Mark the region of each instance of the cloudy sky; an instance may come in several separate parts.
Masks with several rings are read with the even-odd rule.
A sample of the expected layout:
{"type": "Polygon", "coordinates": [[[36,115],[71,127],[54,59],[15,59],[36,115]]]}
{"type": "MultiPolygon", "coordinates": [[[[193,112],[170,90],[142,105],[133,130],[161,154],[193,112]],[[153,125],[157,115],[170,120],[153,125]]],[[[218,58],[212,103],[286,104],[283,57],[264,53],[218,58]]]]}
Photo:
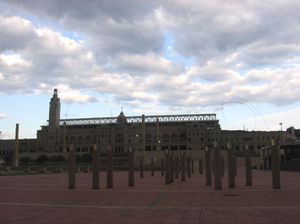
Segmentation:
{"type": "Polygon", "coordinates": [[[162,1],[150,0],[91,0],[87,1],[71,0],[64,1],[58,0],[41,1],[37,0],[0,0],[0,138],[14,138],[15,123],[20,123],[20,138],[35,137],[36,130],[47,121],[49,101],[54,88],[58,88],[61,104],[61,118],[117,116],[123,106],[125,115],[158,114],[206,113],[217,113],[222,129],[274,130],[280,130],[279,122],[283,122],[283,129],[291,126],[300,127],[300,2],[296,0],[244,0],[209,0],[166,0],[162,1]]]}

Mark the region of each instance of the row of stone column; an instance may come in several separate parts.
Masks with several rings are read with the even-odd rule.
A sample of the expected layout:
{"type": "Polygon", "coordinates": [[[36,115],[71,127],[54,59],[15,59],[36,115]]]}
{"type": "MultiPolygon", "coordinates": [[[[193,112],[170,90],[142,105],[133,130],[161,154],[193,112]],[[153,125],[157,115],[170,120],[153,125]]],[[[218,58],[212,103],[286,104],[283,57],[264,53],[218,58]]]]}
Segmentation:
{"type": "MultiPolygon", "coordinates": [[[[224,160],[220,154],[220,148],[214,145],[213,151],[214,155],[213,162],[213,170],[211,164],[211,154],[209,148],[207,147],[205,152],[206,176],[206,185],[208,186],[212,185],[211,180],[212,173],[214,173],[214,190],[222,190],[222,176],[224,176],[224,160]]],[[[271,158],[272,170],[272,183],[273,189],[281,189],[280,182],[280,165],[278,153],[279,147],[273,140],[271,146],[271,154],[272,160],[271,158]]],[[[236,160],[233,149],[228,144],[227,151],[227,160],[228,182],[228,188],[235,188],[235,177],[237,173],[236,166],[236,160]]],[[[245,147],[245,172],[246,186],[252,186],[252,169],[251,152],[246,144],[245,147]]]]}
{"type": "MultiPolygon", "coordinates": [[[[92,188],[95,189],[99,189],[99,153],[96,145],[95,144],[93,148],[92,161],[92,188]]],[[[76,183],[76,156],[73,145],[70,145],[69,160],[69,189],[75,189],[76,183]]],[[[107,188],[113,188],[113,158],[112,151],[108,149],[107,154],[107,163],[106,178],[106,182],[107,188]]],[[[134,165],[132,164],[129,168],[129,175],[131,175],[134,171],[134,165]]],[[[129,177],[129,186],[134,186],[134,179],[129,177]]],[[[128,160],[133,159],[132,152],[130,152],[128,160]]],[[[131,162],[134,163],[134,161],[131,162]]]]}
{"type": "MultiPolygon", "coordinates": [[[[190,156],[186,156],[185,152],[175,156],[171,151],[165,151],[165,158],[161,160],[161,175],[165,177],[165,184],[170,184],[174,182],[174,179],[178,179],[180,174],[181,181],[185,181],[186,177],[191,177],[191,175],[194,171],[194,162],[190,156]]],[[[205,178],[207,187],[212,185],[212,172],[214,175],[214,190],[222,190],[222,178],[224,175],[225,170],[224,159],[221,155],[220,149],[216,144],[213,148],[213,159],[211,159],[211,151],[207,146],[205,152],[205,178]]],[[[278,153],[278,145],[272,142],[271,148],[272,162],[272,181],[274,189],[280,189],[280,173],[278,153]]],[[[236,160],[233,149],[228,144],[227,151],[228,188],[235,188],[235,177],[237,173],[236,164],[236,160]]],[[[92,189],[99,189],[99,154],[96,146],[94,144],[92,170],[93,171],[92,178],[92,189]]],[[[69,189],[75,189],[76,158],[73,145],[70,146],[69,171],[69,189]]],[[[252,176],[251,153],[247,145],[245,147],[245,166],[246,186],[252,186],[252,176]]],[[[107,188],[113,188],[113,161],[112,150],[107,150],[107,176],[106,178],[107,188]]],[[[134,158],[135,160],[134,152],[130,151],[128,154],[128,186],[135,186],[134,163],[134,158]]],[[[144,178],[144,156],[140,156],[140,178],[144,178]]],[[[154,158],[151,156],[151,176],[154,176],[154,158]]],[[[203,172],[202,168],[203,164],[202,159],[199,159],[199,173],[202,174],[203,172]]]]}

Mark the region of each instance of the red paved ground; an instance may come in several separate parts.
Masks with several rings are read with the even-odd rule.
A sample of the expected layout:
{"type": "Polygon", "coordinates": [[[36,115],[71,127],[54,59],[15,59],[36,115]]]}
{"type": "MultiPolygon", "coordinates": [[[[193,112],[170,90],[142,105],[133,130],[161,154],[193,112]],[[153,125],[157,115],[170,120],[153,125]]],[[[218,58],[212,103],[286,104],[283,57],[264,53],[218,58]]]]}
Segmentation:
{"type": "Polygon", "coordinates": [[[245,187],[244,170],[240,169],[236,180],[237,188],[233,190],[227,189],[227,177],[223,177],[223,191],[216,191],[204,185],[205,175],[195,174],[185,182],[176,179],[174,184],[164,185],[164,177],[160,177],[160,172],[156,172],[154,177],[150,177],[150,172],[145,172],[145,178],[141,179],[136,171],[136,187],[127,187],[127,172],[114,172],[114,189],[105,189],[105,172],[100,173],[101,189],[97,190],[91,190],[91,173],[83,173],[77,174],[77,190],[67,190],[67,174],[49,174],[18,176],[0,176],[0,223],[100,223],[112,224],[117,223],[201,223],[226,223],[230,224],[237,223],[300,223],[300,172],[281,172],[282,190],[272,190],[270,171],[253,170],[253,186],[245,187]]]}

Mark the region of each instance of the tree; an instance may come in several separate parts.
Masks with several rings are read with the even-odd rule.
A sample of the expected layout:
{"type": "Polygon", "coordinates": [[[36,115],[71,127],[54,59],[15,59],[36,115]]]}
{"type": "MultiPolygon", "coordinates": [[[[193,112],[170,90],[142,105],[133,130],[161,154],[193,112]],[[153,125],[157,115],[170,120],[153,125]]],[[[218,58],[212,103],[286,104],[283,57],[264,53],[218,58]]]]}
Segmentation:
{"type": "Polygon", "coordinates": [[[37,163],[42,164],[44,164],[47,160],[48,162],[48,156],[44,154],[43,154],[39,156],[36,160],[37,163]]]}
{"type": "Polygon", "coordinates": [[[12,162],[13,160],[13,156],[10,154],[6,155],[5,155],[3,159],[5,162],[6,164],[7,162],[7,164],[12,162]]]}
{"type": "Polygon", "coordinates": [[[87,163],[88,163],[92,162],[92,158],[91,154],[87,153],[84,153],[82,156],[82,162],[87,163]]]}
{"type": "Polygon", "coordinates": [[[29,157],[22,157],[20,160],[20,162],[26,166],[28,163],[32,161],[33,160],[29,157]]]}

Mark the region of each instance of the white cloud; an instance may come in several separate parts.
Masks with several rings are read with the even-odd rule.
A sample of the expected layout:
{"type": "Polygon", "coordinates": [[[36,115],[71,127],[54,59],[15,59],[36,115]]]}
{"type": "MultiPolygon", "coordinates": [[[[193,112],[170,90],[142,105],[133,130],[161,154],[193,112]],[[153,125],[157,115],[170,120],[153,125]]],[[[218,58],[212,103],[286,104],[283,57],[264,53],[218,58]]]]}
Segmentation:
{"type": "Polygon", "coordinates": [[[21,1],[12,1],[4,3],[12,12],[25,11],[35,19],[30,21],[21,17],[24,13],[17,15],[0,15],[0,26],[2,33],[0,40],[0,87],[2,93],[21,92],[43,92],[51,90],[55,86],[60,90],[62,99],[74,102],[89,102],[94,100],[90,94],[84,94],[82,90],[107,94],[116,102],[122,102],[140,107],[144,104],[155,107],[195,109],[199,107],[220,105],[232,96],[242,97],[251,102],[264,102],[279,105],[291,104],[299,101],[300,70],[299,41],[300,28],[298,24],[300,4],[292,1],[274,1],[272,5],[259,1],[250,1],[242,2],[233,0],[226,4],[221,1],[197,1],[193,0],[183,1],[94,1],[83,3],[76,1],[63,2],[54,0],[44,3],[29,0],[25,3],[21,1]],[[185,60],[178,60],[179,57],[192,59],[190,64],[185,60]],[[166,38],[165,32],[170,34],[172,41],[166,38]],[[280,8],[281,16],[277,16],[280,8]],[[169,55],[165,52],[167,47],[169,55]]]}
{"type": "Polygon", "coordinates": [[[0,113],[0,119],[4,119],[8,117],[7,114],[4,113],[0,113]]]}

